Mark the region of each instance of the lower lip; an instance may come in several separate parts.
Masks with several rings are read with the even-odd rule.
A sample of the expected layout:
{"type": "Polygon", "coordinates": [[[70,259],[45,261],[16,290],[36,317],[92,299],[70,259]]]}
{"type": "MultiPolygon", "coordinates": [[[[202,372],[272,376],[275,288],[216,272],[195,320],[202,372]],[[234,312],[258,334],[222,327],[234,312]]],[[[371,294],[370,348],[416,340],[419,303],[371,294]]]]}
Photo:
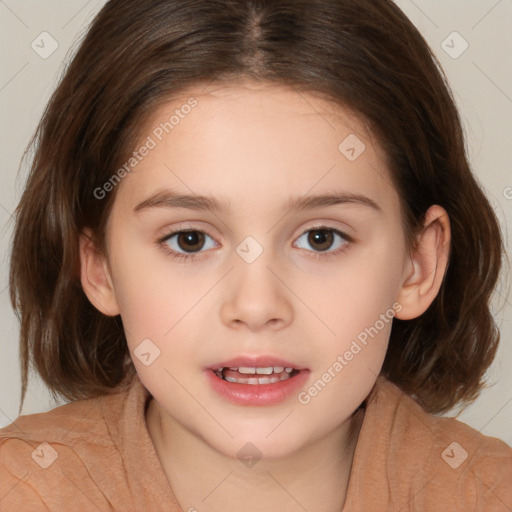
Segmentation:
{"type": "Polygon", "coordinates": [[[207,377],[212,387],[217,393],[230,402],[235,404],[242,405],[265,406],[277,404],[283,402],[300,389],[305,383],[309,375],[309,370],[302,370],[292,377],[285,380],[269,384],[250,384],[232,383],[217,377],[213,370],[206,370],[207,377]]]}

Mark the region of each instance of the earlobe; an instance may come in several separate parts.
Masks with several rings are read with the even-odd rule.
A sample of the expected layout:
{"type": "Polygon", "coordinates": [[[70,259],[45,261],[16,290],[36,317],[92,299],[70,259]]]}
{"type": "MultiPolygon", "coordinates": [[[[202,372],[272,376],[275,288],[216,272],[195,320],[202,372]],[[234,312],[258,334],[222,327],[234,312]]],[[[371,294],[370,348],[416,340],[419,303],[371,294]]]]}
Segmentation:
{"type": "Polygon", "coordinates": [[[100,254],[95,245],[91,235],[91,231],[87,228],[79,236],[80,270],[80,278],[83,289],[89,300],[99,311],[108,316],[115,316],[119,314],[119,309],[107,263],[104,256],[100,254]]]}
{"type": "Polygon", "coordinates": [[[412,253],[404,280],[397,299],[403,308],[395,316],[403,320],[417,318],[426,311],[437,295],[441,286],[448,266],[451,235],[449,218],[446,210],[437,205],[432,205],[426,213],[423,231],[418,235],[417,245],[412,253]]]}

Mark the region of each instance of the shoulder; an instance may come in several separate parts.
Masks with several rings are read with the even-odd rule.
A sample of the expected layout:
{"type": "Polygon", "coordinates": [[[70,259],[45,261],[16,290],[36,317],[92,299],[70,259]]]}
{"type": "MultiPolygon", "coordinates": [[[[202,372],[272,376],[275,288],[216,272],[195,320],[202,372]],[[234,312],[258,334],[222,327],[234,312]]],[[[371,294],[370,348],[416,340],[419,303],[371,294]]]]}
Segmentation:
{"type": "Polygon", "coordinates": [[[105,445],[109,443],[108,438],[105,437],[106,427],[103,412],[106,403],[115,406],[119,394],[81,400],[65,404],[46,412],[24,415],[19,416],[15,421],[0,430],[0,449],[5,452],[10,446],[35,445],[45,442],[62,446],[72,446],[86,439],[91,442],[105,445]]]}
{"type": "Polygon", "coordinates": [[[451,486],[454,497],[458,504],[465,509],[492,511],[499,511],[512,509],[512,448],[500,439],[485,435],[457,419],[448,417],[437,417],[424,413],[427,425],[431,430],[431,442],[433,456],[432,470],[438,472],[437,482],[451,486]]]}
{"type": "MultiPolygon", "coordinates": [[[[105,406],[114,409],[119,407],[124,394],[114,394],[97,398],[87,399],[65,404],[47,412],[20,416],[9,425],[0,430],[0,507],[2,511],[18,510],[21,503],[25,509],[38,510],[62,510],[62,505],[72,499],[79,510],[90,510],[93,504],[103,510],[109,510],[108,501],[92,480],[90,472],[91,461],[109,460],[109,465],[116,465],[117,450],[112,438],[112,425],[108,425],[104,417],[105,406]]],[[[95,471],[98,476],[107,469],[96,467],[95,471]]]]}
{"type": "Polygon", "coordinates": [[[418,510],[434,510],[440,499],[444,499],[446,503],[464,510],[500,511],[512,509],[512,448],[500,439],[484,435],[477,430],[454,418],[437,416],[428,413],[412,398],[389,381],[385,381],[386,388],[380,408],[389,412],[388,425],[390,446],[394,446],[395,451],[389,450],[389,455],[400,468],[395,475],[398,482],[403,475],[410,475],[417,493],[413,498],[418,510]]]}

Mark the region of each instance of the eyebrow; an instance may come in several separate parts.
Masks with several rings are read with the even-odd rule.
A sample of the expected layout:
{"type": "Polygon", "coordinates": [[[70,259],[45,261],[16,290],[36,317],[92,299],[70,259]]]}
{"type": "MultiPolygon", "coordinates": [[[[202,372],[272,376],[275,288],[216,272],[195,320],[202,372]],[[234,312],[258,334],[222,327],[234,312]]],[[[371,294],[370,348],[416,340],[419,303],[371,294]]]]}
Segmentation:
{"type": "MultiPolygon", "coordinates": [[[[160,190],[155,193],[135,206],[134,211],[135,213],[152,208],[164,208],[171,209],[180,208],[201,211],[211,211],[221,213],[231,213],[231,206],[229,201],[225,199],[218,199],[212,196],[183,194],[178,193],[171,190],[160,190]]],[[[356,204],[369,207],[379,212],[382,211],[379,205],[373,200],[365,195],[345,192],[334,192],[334,193],[318,195],[308,195],[290,198],[284,208],[288,211],[293,212],[299,212],[312,209],[342,204],[356,204]]]]}

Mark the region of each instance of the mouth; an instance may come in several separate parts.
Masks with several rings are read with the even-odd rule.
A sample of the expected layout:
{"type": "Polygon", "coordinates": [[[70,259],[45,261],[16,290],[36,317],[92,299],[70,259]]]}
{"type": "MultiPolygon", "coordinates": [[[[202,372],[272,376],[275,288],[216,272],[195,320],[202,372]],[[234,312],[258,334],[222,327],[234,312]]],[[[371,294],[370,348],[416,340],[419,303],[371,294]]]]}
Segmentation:
{"type": "Polygon", "coordinates": [[[235,404],[259,406],[278,404],[290,398],[307,382],[310,370],[289,361],[268,356],[254,356],[250,357],[240,357],[215,364],[205,369],[212,389],[222,397],[235,404]]]}
{"type": "Polygon", "coordinates": [[[295,376],[300,371],[292,367],[275,366],[261,367],[220,367],[214,370],[214,374],[219,378],[225,381],[233,383],[253,385],[265,385],[287,380],[295,376]]]}

